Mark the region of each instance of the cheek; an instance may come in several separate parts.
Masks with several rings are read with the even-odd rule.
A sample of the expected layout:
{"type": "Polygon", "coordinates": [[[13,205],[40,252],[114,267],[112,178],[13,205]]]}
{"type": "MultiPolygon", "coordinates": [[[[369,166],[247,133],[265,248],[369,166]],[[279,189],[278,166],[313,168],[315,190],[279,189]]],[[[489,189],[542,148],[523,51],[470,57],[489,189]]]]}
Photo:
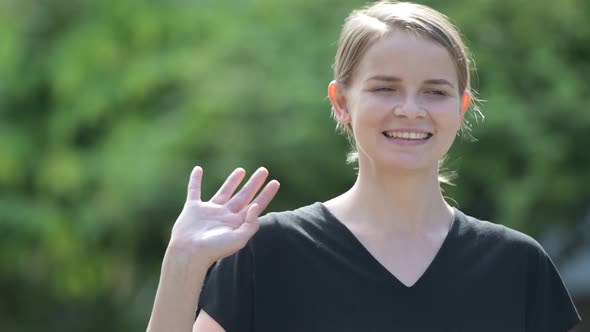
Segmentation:
{"type": "Polygon", "coordinates": [[[353,110],[356,120],[362,122],[369,122],[382,121],[383,116],[388,114],[391,110],[392,104],[396,103],[390,97],[382,96],[364,96],[355,106],[353,110]]]}
{"type": "Polygon", "coordinates": [[[446,129],[455,131],[459,129],[461,124],[460,106],[458,102],[450,100],[447,102],[430,102],[433,104],[428,107],[430,111],[431,116],[433,120],[437,124],[440,129],[446,129]]]}

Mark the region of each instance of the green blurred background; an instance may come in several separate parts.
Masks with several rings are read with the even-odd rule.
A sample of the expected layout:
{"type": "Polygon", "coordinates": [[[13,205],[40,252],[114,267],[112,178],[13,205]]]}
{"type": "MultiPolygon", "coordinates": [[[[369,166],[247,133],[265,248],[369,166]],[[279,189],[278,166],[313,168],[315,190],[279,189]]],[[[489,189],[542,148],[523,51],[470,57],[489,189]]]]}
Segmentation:
{"type": "MultiPolygon", "coordinates": [[[[269,210],[289,209],[329,198],[347,189],[354,182],[354,167],[345,164],[347,141],[336,133],[326,94],[341,23],[350,11],[366,2],[349,0],[291,1],[263,0],[221,1],[139,0],[0,0],[0,331],[143,331],[147,325],[169,232],[183,204],[188,176],[194,164],[204,167],[204,197],[209,197],[233,168],[243,166],[250,172],[264,165],[283,186],[269,210]]],[[[446,166],[460,174],[455,186],[444,190],[464,212],[524,231],[539,240],[554,258],[580,308],[588,313],[590,289],[590,199],[590,46],[589,1],[581,0],[441,0],[421,1],[449,15],[465,35],[479,69],[474,83],[484,103],[485,122],[470,121],[477,142],[457,140],[446,166]]]]}

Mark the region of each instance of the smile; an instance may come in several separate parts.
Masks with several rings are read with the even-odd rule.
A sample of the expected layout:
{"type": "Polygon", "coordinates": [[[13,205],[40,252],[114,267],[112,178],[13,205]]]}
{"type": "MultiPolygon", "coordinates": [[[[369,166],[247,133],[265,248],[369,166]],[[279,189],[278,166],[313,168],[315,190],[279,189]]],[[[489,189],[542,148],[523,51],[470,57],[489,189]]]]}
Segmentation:
{"type": "Polygon", "coordinates": [[[398,131],[386,131],[382,134],[390,138],[394,138],[410,140],[424,140],[429,138],[433,135],[431,133],[423,132],[412,132],[402,131],[404,132],[398,131]]]}

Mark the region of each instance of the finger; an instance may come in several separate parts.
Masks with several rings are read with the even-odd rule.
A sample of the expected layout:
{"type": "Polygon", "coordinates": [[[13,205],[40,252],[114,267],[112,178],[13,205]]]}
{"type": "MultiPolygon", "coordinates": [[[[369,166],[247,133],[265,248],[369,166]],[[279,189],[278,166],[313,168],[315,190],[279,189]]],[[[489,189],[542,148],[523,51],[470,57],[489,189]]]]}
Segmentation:
{"type": "Polygon", "coordinates": [[[251,205],[256,204],[259,206],[260,212],[264,211],[275,196],[278,191],[280,187],[280,183],[276,180],[272,180],[266,185],[258,195],[252,202],[251,205]]]}
{"type": "Polygon", "coordinates": [[[268,175],[268,171],[264,168],[259,168],[250,178],[240,191],[235,195],[227,202],[227,206],[230,211],[238,212],[242,210],[253,199],[255,195],[264,183],[268,175]]]}
{"type": "Polygon", "coordinates": [[[248,241],[258,230],[260,225],[259,223],[258,216],[261,211],[260,207],[256,204],[252,204],[249,208],[247,212],[245,222],[241,224],[238,228],[233,231],[232,234],[235,238],[234,237],[234,242],[237,246],[236,251],[244,247],[248,241]]]}
{"type": "Polygon", "coordinates": [[[201,167],[197,166],[193,168],[190,176],[189,181],[187,193],[187,200],[200,200],[201,192],[201,185],[203,170],[201,167]]]}
{"type": "Polygon", "coordinates": [[[231,173],[217,192],[211,199],[210,202],[218,204],[225,204],[231,197],[239,185],[242,181],[244,177],[246,172],[243,168],[237,168],[231,173]]]}

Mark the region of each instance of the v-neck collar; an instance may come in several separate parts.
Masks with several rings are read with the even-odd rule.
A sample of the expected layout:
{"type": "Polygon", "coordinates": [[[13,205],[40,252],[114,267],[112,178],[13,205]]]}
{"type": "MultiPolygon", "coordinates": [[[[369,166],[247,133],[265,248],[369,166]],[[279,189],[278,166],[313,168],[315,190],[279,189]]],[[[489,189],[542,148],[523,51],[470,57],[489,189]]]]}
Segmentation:
{"type": "Polygon", "coordinates": [[[391,272],[374,256],[369,251],[347,226],[343,223],[321,202],[316,202],[315,204],[325,217],[337,227],[352,243],[359,251],[381,274],[385,275],[388,280],[392,280],[394,284],[407,290],[411,290],[421,287],[436,271],[438,266],[443,264],[450,246],[456,237],[459,231],[460,216],[461,212],[453,206],[454,216],[449,230],[436,254],[431,262],[419,278],[413,284],[409,286],[403,283],[396,275],[391,272]]]}

